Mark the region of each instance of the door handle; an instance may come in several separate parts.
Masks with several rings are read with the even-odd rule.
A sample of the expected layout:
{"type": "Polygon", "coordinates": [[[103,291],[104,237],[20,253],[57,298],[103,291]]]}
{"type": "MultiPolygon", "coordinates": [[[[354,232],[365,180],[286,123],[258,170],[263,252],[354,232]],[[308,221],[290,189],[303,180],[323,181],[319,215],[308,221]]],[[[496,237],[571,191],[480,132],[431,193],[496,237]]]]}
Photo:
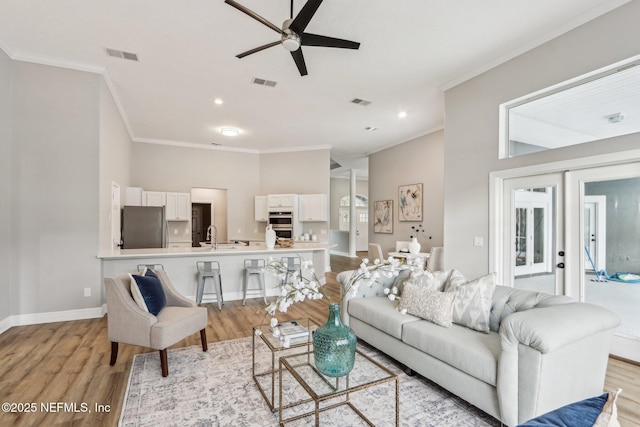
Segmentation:
{"type": "Polygon", "coordinates": [[[565,266],[566,265],[562,262],[560,263],[558,263],[557,266],[559,268],[564,268],[565,266]]]}

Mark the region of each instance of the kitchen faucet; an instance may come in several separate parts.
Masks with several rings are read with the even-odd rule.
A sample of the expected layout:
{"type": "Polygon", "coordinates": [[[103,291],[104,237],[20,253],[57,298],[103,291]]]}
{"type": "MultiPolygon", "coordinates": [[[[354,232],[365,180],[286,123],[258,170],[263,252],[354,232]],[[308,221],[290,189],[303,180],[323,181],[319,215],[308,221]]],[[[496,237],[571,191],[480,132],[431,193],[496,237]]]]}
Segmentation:
{"type": "Polygon", "coordinates": [[[214,233],[214,249],[218,250],[218,248],[217,227],[213,224],[210,224],[207,230],[207,234],[206,239],[207,241],[211,241],[211,230],[213,227],[214,233]]]}

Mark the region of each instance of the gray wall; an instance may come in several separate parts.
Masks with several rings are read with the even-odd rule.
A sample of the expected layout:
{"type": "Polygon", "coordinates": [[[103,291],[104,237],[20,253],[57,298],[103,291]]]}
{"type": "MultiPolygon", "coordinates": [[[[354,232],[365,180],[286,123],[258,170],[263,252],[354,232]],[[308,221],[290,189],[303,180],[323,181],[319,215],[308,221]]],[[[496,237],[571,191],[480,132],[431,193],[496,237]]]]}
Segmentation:
{"type": "Polygon", "coordinates": [[[111,250],[111,225],[110,220],[111,202],[111,184],[115,181],[120,187],[121,199],[124,200],[126,186],[130,186],[130,173],[131,139],[111,94],[103,80],[101,78],[100,91],[100,122],[99,127],[100,149],[99,157],[100,173],[99,205],[100,241],[100,251],[111,250]]]}
{"type": "Polygon", "coordinates": [[[640,178],[585,183],[585,195],[606,195],[606,266],[597,266],[598,269],[606,269],[608,274],[613,274],[617,272],[640,272],[640,246],[639,242],[640,230],[640,178]]]}
{"type": "Polygon", "coordinates": [[[11,184],[12,166],[11,145],[11,118],[12,114],[11,103],[11,61],[1,49],[0,51],[0,199],[4,202],[0,203],[0,322],[9,316],[12,298],[10,285],[12,281],[12,260],[11,209],[12,188],[11,184]]]}
{"type": "Polygon", "coordinates": [[[488,234],[489,230],[489,172],[632,149],[638,147],[638,135],[633,135],[506,159],[498,160],[498,106],[503,103],[638,54],[637,40],[640,36],[640,27],[636,22],[640,12],[640,2],[631,2],[615,10],[518,57],[445,92],[445,187],[444,224],[445,266],[458,268],[468,277],[475,277],[488,272],[489,264],[488,234]],[[473,246],[473,236],[484,237],[485,247],[473,246]]]}
{"type": "Polygon", "coordinates": [[[434,246],[442,246],[444,238],[443,234],[444,190],[443,178],[444,174],[444,131],[439,131],[370,155],[369,160],[369,214],[372,219],[373,205],[374,201],[393,200],[393,234],[374,233],[372,220],[369,225],[369,242],[381,244],[385,257],[387,252],[395,250],[395,241],[407,241],[412,233],[411,226],[422,224],[426,232],[427,236],[421,236],[420,241],[423,251],[427,251],[434,246]],[[423,203],[423,222],[398,222],[398,196],[399,186],[416,183],[423,183],[424,194],[423,203]],[[428,240],[429,235],[432,239],[428,240]]]}
{"type": "Polygon", "coordinates": [[[11,222],[13,261],[11,304],[11,314],[40,313],[94,307],[101,305],[100,263],[96,257],[99,247],[98,227],[99,153],[99,75],[16,61],[12,61],[12,175],[11,222]],[[85,287],[91,288],[92,296],[86,299],[82,293],[85,287]]]}

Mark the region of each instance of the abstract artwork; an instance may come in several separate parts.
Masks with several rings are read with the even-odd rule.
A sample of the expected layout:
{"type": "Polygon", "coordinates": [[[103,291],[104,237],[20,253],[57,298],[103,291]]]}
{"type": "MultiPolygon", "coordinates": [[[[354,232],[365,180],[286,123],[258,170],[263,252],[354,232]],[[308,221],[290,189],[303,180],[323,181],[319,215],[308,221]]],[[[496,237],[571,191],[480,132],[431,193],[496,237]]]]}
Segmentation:
{"type": "Polygon", "coordinates": [[[399,188],[399,221],[422,221],[423,219],[422,215],[423,197],[423,183],[418,184],[413,184],[401,186],[399,188]]]}
{"type": "Polygon", "coordinates": [[[393,233],[393,200],[385,200],[383,201],[378,201],[374,202],[374,232],[379,233],[393,233]]]}

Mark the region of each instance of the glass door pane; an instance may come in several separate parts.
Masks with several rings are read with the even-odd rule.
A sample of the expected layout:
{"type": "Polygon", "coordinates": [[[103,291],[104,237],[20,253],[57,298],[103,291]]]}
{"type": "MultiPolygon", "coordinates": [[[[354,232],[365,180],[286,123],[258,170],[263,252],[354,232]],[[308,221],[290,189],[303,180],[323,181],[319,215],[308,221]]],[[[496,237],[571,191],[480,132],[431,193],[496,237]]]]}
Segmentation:
{"type": "Polygon", "coordinates": [[[640,179],[640,162],[567,172],[567,237],[567,271],[571,279],[566,293],[583,301],[605,307],[619,315],[622,321],[615,334],[611,350],[613,354],[640,362],[640,179]]]}

